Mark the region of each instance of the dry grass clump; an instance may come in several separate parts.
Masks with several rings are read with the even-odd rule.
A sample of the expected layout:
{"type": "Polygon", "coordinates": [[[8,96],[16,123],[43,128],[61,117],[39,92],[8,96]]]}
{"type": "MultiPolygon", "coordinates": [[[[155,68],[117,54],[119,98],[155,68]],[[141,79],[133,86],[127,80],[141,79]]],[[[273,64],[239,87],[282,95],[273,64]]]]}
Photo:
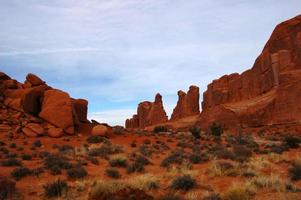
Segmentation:
{"type": "Polygon", "coordinates": [[[127,183],[129,186],[135,189],[138,189],[146,191],[149,190],[154,189],[159,187],[159,184],[158,177],[152,174],[146,174],[138,176],[137,176],[128,180],[127,183]]]}
{"type": "Polygon", "coordinates": [[[207,171],[207,175],[211,177],[222,176],[237,176],[243,173],[243,169],[241,165],[238,163],[229,163],[231,162],[213,160],[211,165],[207,171]]]}
{"type": "Polygon", "coordinates": [[[269,189],[276,192],[284,192],[285,190],[285,184],[281,178],[277,175],[271,175],[269,176],[260,176],[252,178],[249,183],[255,187],[259,189],[260,189],[264,188],[269,189]]]}
{"type": "Polygon", "coordinates": [[[224,199],[229,200],[250,200],[253,194],[254,194],[254,189],[250,186],[252,185],[248,184],[235,183],[225,192],[224,197],[224,199]]]}

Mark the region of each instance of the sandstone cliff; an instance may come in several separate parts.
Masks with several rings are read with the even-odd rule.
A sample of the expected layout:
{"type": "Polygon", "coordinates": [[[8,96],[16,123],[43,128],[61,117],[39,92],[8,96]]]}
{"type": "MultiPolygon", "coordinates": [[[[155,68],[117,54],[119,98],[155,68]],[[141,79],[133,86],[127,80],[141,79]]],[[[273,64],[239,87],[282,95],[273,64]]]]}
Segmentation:
{"type": "Polygon", "coordinates": [[[167,122],[168,118],[164,109],[162,100],[162,96],[159,94],[157,94],[154,102],[145,101],[139,104],[137,110],[137,114],[132,117],[131,119],[127,119],[126,122],[126,128],[145,128],[145,127],[167,122]]]}
{"type": "Polygon", "coordinates": [[[261,53],[256,60],[252,68],[240,74],[235,73],[230,75],[226,75],[208,85],[207,91],[203,93],[202,112],[197,123],[206,129],[211,122],[218,122],[224,124],[225,128],[230,128],[239,126],[246,127],[255,127],[275,125],[300,125],[301,123],[301,33],[301,15],[280,24],[276,27],[261,53]]]}
{"type": "Polygon", "coordinates": [[[190,116],[194,115],[198,115],[200,113],[199,106],[199,88],[196,86],[190,86],[189,90],[186,95],[186,93],[180,90],[179,92],[178,90],[178,101],[176,107],[175,107],[171,116],[171,120],[176,120],[190,116]]]}

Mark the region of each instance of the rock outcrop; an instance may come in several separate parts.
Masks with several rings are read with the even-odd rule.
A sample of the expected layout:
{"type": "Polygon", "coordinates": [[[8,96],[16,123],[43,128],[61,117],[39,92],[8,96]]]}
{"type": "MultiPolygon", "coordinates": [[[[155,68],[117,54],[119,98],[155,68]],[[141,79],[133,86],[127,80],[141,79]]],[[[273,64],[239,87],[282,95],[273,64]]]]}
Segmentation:
{"type": "Polygon", "coordinates": [[[245,127],[256,127],[285,124],[290,125],[301,125],[301,119],[301,84],[301,15],[277,25],[262,52],[256,60],[252,68],[240,74],[235,73],[230,75],[226,75],[208,85],[207,91],[203,95],[202,112],[200,116],[198,124],[205,128],[213,122],[223,123],[226,128],[233,128],[238,126],[245,127]]]}
{"type": "Polygon", "coordinates": [[[164,109],[162,100],[162,96],[158,93],[155,98],[154,102],[145,101],[139,104],[137,110],[137,114],[133,115],[132,119],[127,119],[126,122],[126,128],[145,128],[145,127],[167,122],[168,118],[164,109]]]}
{"type": "Polygon", "coordinates": [[[29,137],[34,137],[44,135],[48,135],[51,137],[61,137],[64,133],[73,134],[84,126],[91,124],[87,119],[87,110],[88,102],[83,99],[74,99],[70,97],[68,93],[52,88],[45,83],[41,78],[33,74],[27,74],[24,84],[18,82],[2,72],[0,72],[0,112],[4,117],[3,121],[14,121],[14,122],[10,130],[12,131],[14,136],[18,136],[18,132],[23,132],[23,134],[29,137]]]}
{"type": "Polygon", "coordinates": [[[199,103],[199,88],[196,86],[190,86],[189,90],[186,95],[186,93],[180,90],[179,92],[178,90],[178,101],[176,107],[175,107],[171,116],[171,120],[177,120],[186,117],[200,114],[199,103]]]}

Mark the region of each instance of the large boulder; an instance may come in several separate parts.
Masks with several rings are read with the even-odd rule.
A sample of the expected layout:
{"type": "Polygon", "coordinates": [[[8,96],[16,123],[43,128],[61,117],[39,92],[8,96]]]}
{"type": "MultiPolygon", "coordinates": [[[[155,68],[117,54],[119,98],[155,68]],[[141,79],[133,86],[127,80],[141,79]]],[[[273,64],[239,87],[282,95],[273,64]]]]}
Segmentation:
{"type": "Polygon", "coordinates": [[[50,127],[48,130],[48,136],[55,138],[59,138],[59,137],[63,136],[64,132],[63,133],[63,129],[54,127],[50,127]]]}
{"type": "Polygon", "coordinates": [[[28,123],[25,127],[36,134],[33,135],[41,136],[45,134],[45,130],[44,129],[40,124],[34,123],[28,123]]]}
{"type": "Polygon", "coordinates": [[[108,130],[109,130],[107,126],[103,125],[98,125],[94,127],[93,126],[92,133],[90,134],[94,135],[101,136],[107,136],[108,132],[108,130]]]}
{"type": "Polygon", "coordinates": [[[66,133],[70,134],[74,134],[73,112],[73,108],[71,99],[68,93],[55,89],[49,89],[51,90],[47,90],[44,94],[44,98],[41,111],[39,115],[41,118],[54,125],[63,129],[66,133]]]}

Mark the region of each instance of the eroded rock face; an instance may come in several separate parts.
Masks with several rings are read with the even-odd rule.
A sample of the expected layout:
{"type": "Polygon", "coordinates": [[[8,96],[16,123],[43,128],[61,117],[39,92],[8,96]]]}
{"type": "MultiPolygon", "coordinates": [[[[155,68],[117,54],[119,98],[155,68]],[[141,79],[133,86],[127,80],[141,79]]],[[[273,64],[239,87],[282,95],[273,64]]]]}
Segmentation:
{"type": "Polygon", "coordinates": [[[301,102],[301,37],[301,15],[297,17],[279,24],[275,29],[260,55],[256,60],[252,68],[240,74],[225,75],[209,84],[207,90],[203,95],[202,112],[198,123],[203,127],[208,127],[209,124],[215,121],[222,123],[229,128],[235,126],[250,127],[254,127],[278,124],[301,124],[301,106],[299,102],[301,102]]]}
{"type": "Polygon", "coordinates": [[[154,102],[145,101],[139,104],[137,110],[137,115],[133,115],[132,119],[127,119],[126,124],[126,128],[145,128],[145,127],[154,125],[166,122],[168,118],[164,109],[162,100],[162,96],[158,93],[155,98],[154,102]]]}
{"type": "Polygon", "coordinates": [[[69,134],[74,134],[73,112],[72,102],[68,93],[59,90],[53,89],[51,90],[47,90],[44,94],[44,98],[41,111],[39,115],[41,118],[62,129],[69,134]]]}
{"type": "Polygon", "coordinates": [[[200,113],[199,106],[199,88],[196,86],[190,86],[189,90],[187,94],[184,92],[180,90],[179,92],[178,90],[178,101],[176,106],[173,111],[171,118],[171,120],[177,120],[186,117],[194,115],[198,115],[200,113]]]}
{"type": "MultiPolygon", "coordinates": [[[[0,72],[0,112],[1,116],[5,116],[0,120],[12,120],[8,118],[13,118],[15,122],[11,130],[16,130],[15,124],[19,127],[18,131],[29,137],[34,137],[43,135],[47,132],[50,137],[60,137],[65,133],[72,134],[76,131],[83,130],[86,124],[90,123],[87,119],[87,108],[88,102],[83,99],[72,99],[68,93],[50,87],[40,78],[33,74],[28,74],[24,83],[24,84],[18,82],[2,72],[0,72]]],[[[18,135],[14,133],[14,137],[18,135]]]]}

